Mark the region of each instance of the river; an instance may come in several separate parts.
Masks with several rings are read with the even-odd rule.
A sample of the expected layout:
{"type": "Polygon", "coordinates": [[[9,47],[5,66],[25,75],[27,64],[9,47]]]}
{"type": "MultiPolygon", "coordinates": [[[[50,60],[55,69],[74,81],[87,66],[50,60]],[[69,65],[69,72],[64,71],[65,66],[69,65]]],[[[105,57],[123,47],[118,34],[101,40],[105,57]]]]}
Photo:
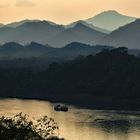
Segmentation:
{"type": "Polygon", "coordinates": [[[22,113],[27,114],[31,117],[34,118],[39,118],[45,115],[46,115],[53,118],[58,124],[60,128],[60,136],[65,138],[67,140],[140,140],[140,111],[135,112],[127,111],[114,111],[94,110],[86,109],[70,105],[69,106],[69,111],[67,112],[57,112],[53,110],[54,104],[52,103],[47,101],[31,100],[9,99],[0,99],[0,115],[11,116],[12,116],[20,112],[24,112],[22,113]],[[105,122],[103,124],[98,122],[103,122],[101,121],[105,122]]]}

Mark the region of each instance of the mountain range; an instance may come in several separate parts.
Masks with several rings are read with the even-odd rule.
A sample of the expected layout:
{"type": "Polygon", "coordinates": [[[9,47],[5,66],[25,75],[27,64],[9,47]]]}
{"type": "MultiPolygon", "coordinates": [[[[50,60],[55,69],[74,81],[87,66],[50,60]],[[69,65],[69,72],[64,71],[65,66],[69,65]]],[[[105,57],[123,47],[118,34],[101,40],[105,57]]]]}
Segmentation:
{"type": "Polygon", "coordinates": [[[0,23],[0,28],[4,26],[5,25],[0,23]]]}
{"type": "Polygon", "coordinates": [[[139,39],[140,29],[139,31],[140,23],[138,18],[125,16],[115,11],[106,11],[104,12],[86,20],[80,20],[67,25],[60,25],[53,22],[48,21],[34,20],[25,20],[5,25],[1,24],[0,25],[0,44],[4,44],[8,42],[16,42],[22,44],[22,45],[29,44],[32,42],[37,42],[40,44],[46,45],[47,44],[54,47],[58,48],[63,47],[73,42],[77,42],[89,45],[96,45],[96,44],[113,46],[117,47],[120,46],[124,46],[134,50],[134,48],[138,49],[140,48],[139,43],[139,39]]]}
{"type": "Polygon", "coordinates": [[[110,31],[105,29],[101,28],[98,27],[93,25],[94,24],[87,23],[87,22],[83,20],[79,20],[79,21],[74,22],[64,26],[67,30],[67,28],[72,28],[79,23],[80,23],[88,27],[90,27],[90,28],[100,32],[106,33],[106,34],[110,33],[110,31]]]}
{"type": "Polygon", "coordinates": [[[140,19],[136,20],[136,21],[131,23],[119,28],[103,38],[100,42],[100,44],[108,45],[112,45],[116,47],[121,46],[125,46],[131,49],[140,49],[140,19]]]}
{"type": "MultiPolygon", "coordinates": [[[[46,60],[47,58],[48,63],[51,62],[56,62],[61,60],[62,61],[71,60],[77,57],[81,56],[94,55],[104,50],[109,50],[113,49],[113,47],[105,45],[97,45],[93,46],[80,43],[76,42],[71,43],[61,48],[55,48],[48,45],[44,45],[34,42],[29,43],[31,44],[26,45],[22,45],[18,43],[13,42],[9,42],[2,45],[0,45],[0,61],[3,60],[1,61],[7,60],[7,61],[11,60],[22,59],[29,59],[36,58],[37,60],[41,58],[46,60]]],[[[137,57],[140,53],[140,50],[134,49],[129,49],[129,54],[136,55],[137,57]]]]}
{"type": "Polygon", "coordinates": [[[30,58],[34,57],[39,58],[48,58],[52,59],[53,58],[57,58],[54,60],[60,59],[69,60],[79,56],[80,55],[86,56],[87,55],[91,54],[95,54],[105,49],[112,49],[112,47],[106,46],[99,46],[101,45],[96,46],[92,46],[80,43],[74,42],[67,45],[61,48],[54,48],[48,45],[43,45],[35,42],[31,42],[31,43],[27,45],[22,45],[14,42],[10,42],[5,44],[4,44],[0,46],[0,60],[2,60],[7,59],[5,60],[24,58],[30,58]]]}
{"type": "Polygon", "coordinates": [[[33,41],[43,44],[48,44],[55,47],[61,47],[72,42],[79,42],[92,45],[100,39],[106,35],[106,34],[95,30],[83,24],[78,22],[74,27],[66,29],[64,26],[60,25],[55,25],[50,23],[50,22],[45,21],[41,21],[35,22],[37,21],[33,21],[31,22],[27,22],[21,25],[14,28],[12,27],[5,26],[1,28],[0,29],[0,41],[1,43],[12,42],[12,41],[22,43],[20,44],[25,44],[29,43],[33,41]]]}
{"type": "Polygon", "coordinates": [[[105,11],[93,17],[86,20],[87,23],[92,24],[100,28],[107,29],[105,30],[112,31],[118,29],[120,27],[130,23],[136,20],[138,18],[123,15],[117,12],[118,11],[111,10],[109,11],[105,11]]]}
{"type": "Polygon", "coordinates": [[[70,43],[73,42],[78,42],[91,45],[95,45],[96,43],[97,42],[106,35],[105,33],[97,31],[94,29],[92,29],[81,22],[77,22],[77,24],[74,24],[76,25],[70,28],[68,28],[64,30],[60,33],[55,36],[50,40],[48,41],[48,45],[49,44],[56,47],[56,46],[59,47],[65,46],[65,45],[70,43]]]}
{"type": "MultiPolygon", "coordinates": [[[[117,29],[120,27],[130,23],[134,21],[139,18],[124,15],[114,10],[108,10],[110,11],[106,11],[99,13],[101,14],[97,14],[97,15],[92,17],[85,20],[82,20],[76,21],[67,25],[62,25],[67,28],[71,27],[77,23],[77,22],[81,22],[87,26],[88,26],[98,31],[104,32],[107,33],[117,29]]],[[[34,20],[25,19],[25,20],[14,22],[7,24],[3,25],[5,24],[0,24],[0,27],[4,26],[13,27],[15,28],[16,27],[21,25],[25,23],[33,22],[37,22],[41,21],[36,19],[34,20]]],[[[50,21],[46,21],[53,25],[58,25],[55,23],[50,21]]]]}

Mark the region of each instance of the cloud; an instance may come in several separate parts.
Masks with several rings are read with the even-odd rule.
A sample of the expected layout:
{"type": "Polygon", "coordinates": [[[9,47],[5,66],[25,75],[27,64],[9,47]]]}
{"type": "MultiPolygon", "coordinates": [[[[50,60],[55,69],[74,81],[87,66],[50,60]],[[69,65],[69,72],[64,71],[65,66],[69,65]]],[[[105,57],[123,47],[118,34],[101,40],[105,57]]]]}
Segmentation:
{"type": "Polygon", "coordinates": [[[16,2],[16,6],[25,7],[30,7],[35,5],[35,3],[33,1],[29,0],[17,0],[16,2]]]}

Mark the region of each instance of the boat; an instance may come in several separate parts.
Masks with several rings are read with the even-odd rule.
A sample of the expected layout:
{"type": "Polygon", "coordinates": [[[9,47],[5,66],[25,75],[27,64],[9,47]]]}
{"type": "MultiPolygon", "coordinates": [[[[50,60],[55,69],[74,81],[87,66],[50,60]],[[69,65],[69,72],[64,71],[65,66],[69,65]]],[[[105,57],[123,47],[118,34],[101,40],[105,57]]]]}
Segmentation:
{"type": "Polygon", "coordinates": [[[56,111],[60,111],[67,112],[68,111],[68,107],[66,105],[58,104],[54,106],[54,110],[56,111]]]}

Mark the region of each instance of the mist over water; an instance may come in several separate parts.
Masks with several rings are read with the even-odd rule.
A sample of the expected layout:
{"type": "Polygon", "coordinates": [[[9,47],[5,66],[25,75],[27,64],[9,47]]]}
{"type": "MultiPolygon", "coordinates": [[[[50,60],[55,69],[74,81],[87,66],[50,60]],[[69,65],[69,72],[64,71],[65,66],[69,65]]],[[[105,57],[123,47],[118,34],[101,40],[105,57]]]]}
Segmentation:
{"type": "Polygon", "coordinates": [[[43,116],[46,115],[55,119],[55,120],[58,124],[60,128],[60,136],[65,138],[67,140],[139,140],[140,138],[140,112],[127,112],[123,111],[117,112],[118,111],[91,110],[80,108],[73,106],[69,106],[69,111],[65,113],[66,112],[58,112],[54,111],[53,106],[54,108],[54,104],[47,101],[29,100],[7,99],[1,99],[0,102],[0,115],[12,116],[20,112],[22,112],[29,115],[32,119],[34,118],[38,118],[43,116]]]}

